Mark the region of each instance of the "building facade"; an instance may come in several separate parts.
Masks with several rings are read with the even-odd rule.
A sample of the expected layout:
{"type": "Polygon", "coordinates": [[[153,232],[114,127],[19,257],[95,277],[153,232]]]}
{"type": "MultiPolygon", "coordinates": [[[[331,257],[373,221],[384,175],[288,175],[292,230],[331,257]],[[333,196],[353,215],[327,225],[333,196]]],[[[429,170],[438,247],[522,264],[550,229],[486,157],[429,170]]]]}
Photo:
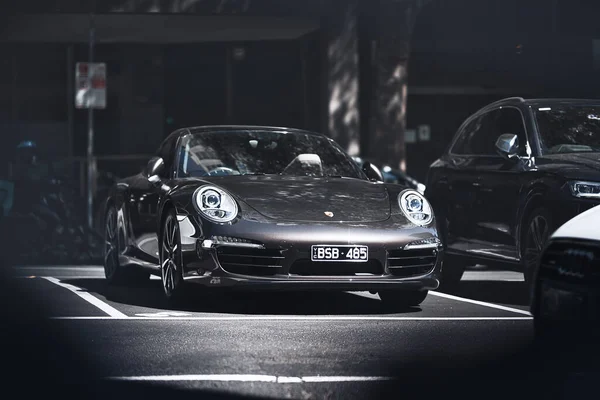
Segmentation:
{"type": "Polygon", "coordinates": [[[82,177],[88,137],[88,111],[74,108],[75,63],[90,60],[90,27],[94,26],[92,61],[107,63],[107,108],[94,112],[94,148],[99,169],[111,171],[121,176],[136,172],[166,135],[181,126],[215,124],[258,124],[287,126],[322,131],[336,140],[351,153],[374,158],[424,180],[428,165],[439,156],[464,118],[488,102],[512,95],[539,96],[595,97],[599,86],[596,76],[600,63],[599,35],[593,18],[599,6],[582,0],[516,0],[494,1],[462,0],[80,0],[23,0],[4,7],[0,22],[0,127],[4,141],[3,154],[6,159],[19,141],[33,138],[52,158],[72,159],[82,177]]]}

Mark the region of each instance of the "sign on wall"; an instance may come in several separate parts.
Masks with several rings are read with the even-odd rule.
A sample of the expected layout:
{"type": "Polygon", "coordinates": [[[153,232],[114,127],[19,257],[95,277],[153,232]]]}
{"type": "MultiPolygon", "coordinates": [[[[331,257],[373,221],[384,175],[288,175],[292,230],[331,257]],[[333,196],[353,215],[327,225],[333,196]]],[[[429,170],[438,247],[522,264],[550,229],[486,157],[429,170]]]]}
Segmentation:
{"type": "Polygon", "coordinates": [[[106,108],[106,63],[93,63],[81,62],[76,64],[75,83],[75,106],[79,109],[88,109],[86,108],[102,109],[106,108]]]}
{"type": "Polygon", "coordinates": [[[412,129],[406,129],[405,132],[404,139],[405,143],[416,143],[417,139],[417,137],[416,130],[412,129]]]}
{"type": "Polygon", "coordinates": [[[431,130],[429,125],[419,125],[418,128],[418,137],[419,141],[429,141],[431,138],[431,130]]]}

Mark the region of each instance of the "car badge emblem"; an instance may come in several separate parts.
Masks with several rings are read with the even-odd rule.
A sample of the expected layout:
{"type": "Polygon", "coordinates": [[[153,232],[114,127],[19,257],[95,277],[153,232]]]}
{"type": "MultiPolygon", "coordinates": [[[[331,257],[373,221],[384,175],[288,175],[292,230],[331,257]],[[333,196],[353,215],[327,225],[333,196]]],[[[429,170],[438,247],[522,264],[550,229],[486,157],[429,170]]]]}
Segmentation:
{"type": "Polygon", "coordinates": [[[324,214],[329,217],[333,217],[334,214],[332,213],[334,212],[326,211],[325,210],[324,214]]]}

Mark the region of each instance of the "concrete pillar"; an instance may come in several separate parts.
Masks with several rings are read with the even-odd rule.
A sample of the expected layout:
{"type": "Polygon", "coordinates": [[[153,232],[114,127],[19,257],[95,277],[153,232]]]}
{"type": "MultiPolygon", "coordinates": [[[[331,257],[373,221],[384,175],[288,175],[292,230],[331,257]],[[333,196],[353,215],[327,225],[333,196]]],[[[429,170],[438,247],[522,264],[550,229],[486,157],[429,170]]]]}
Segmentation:
{"type": "Polygon", "coordinates": [[[360,140],[359,135],[360,124],[359,111],[359,66],[358,53],[357,22],[358,0],[332,0],[329,10],[322,23],[322,27],[324,31],[325,57],[325,80],[324,84],[326,108],[325,112],[324,131],[335,140],[352,155],[358,155],[360,151],[359,144],[360,140]]]}
{"type": "Polygon", "coordinates": [[[377,7],[371,13],[371,25],[372,43],[371,86],[367,106],[370,117],[367,123],[368,127],[362,131],[369,134],[367,139],[362,141],[367,145],[366,152],[368,156],[405,171],[406,163],[404,136],[406,121],[407,79],[408,75],[408,62],[410,51],[410,37],[417,8],[420,2],[416,0],[380,0],[375,2],[368,1],[367,7],[377,7]]]}
{"type": "Polygon", "coordinates": [[[325,89],[326,108],[324,124],[325,131],[351,154],[369,157],[398,168],[405,169],[405,157],[404,134],[406,119],[407,82],[411,32],[416,18],[416,10],[428,0],[331,0],[329,10],[322,23],[325,47],[325,89]]]}

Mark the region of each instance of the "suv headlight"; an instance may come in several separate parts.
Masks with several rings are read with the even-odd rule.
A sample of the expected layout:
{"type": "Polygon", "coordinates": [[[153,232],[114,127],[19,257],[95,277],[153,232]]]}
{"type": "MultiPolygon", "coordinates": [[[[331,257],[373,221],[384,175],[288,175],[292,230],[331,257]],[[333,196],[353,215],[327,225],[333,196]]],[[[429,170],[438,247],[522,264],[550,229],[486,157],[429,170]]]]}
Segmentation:
{"type": "Polygon", "coordinates": [[[433,219],[433,214],[432,209],[425,197],[415,190],[409,189],[410,190],[405,190],[398,195],[398,201],[400,209],[409,220],[415,225],[424,226],[430,224],[433,219]]]}
{"type": "Polygon", "coordinates": [[[194,196],[194,203],[198,211],[206,218],[211,221],[221,223],[226,223],[231,221],[237,217],[238,213],[238,207],[233,197],[223,190],[214,186],[202,186],[195,191],[194,196]]]}
{"type": "Polygon", "coordinates": [[[573,181],[568,183],[573,196],[583,198],[600,198],[600,182],[591,182],[577,181],[573,181]]]}

